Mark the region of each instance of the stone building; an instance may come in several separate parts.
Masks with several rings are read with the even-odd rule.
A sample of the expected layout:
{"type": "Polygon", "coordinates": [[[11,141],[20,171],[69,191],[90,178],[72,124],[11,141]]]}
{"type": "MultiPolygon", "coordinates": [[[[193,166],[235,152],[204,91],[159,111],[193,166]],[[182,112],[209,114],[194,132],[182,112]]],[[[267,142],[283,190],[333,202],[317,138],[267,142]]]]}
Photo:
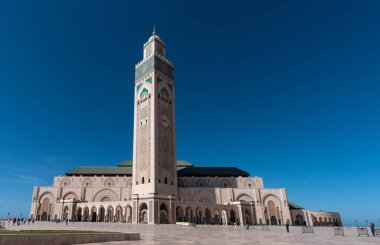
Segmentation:
{"type": "Polygon", "coordinates": [[[87,222],[125,222],[154,224],[159,223],[191,222],[211,224],[228,224],[235,223],[256,225],[260,224],[277,225],[288,223],[296,225],[332,225],[334,221],[340,223],[339,213],[320,213],[307,211],[289,202],[285,188],[265,188],[262,177],[251,177],[247,172],[235,167],[197,167],[187,161],[176,161],[174,74],[174,66],[166,57],[166,46],[153,29],[152,35],[144,45],[143,58],[136,66],[135,77],[133,160],[123,162],[115,166],[97,167],[78,167],[69,171],[63,176],[54,177],[54,185],[47,187],[34,187],[30,212],[30,216],[39,220],[73,220],[87,222]]]}

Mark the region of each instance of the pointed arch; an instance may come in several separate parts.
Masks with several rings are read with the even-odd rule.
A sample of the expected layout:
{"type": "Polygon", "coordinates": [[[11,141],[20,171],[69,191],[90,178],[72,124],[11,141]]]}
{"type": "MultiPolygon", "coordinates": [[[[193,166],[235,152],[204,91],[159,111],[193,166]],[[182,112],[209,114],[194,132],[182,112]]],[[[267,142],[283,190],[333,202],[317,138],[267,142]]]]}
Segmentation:
{"type": "Polygon", "coordinates": [[[93,201],[96,202],[115,201],[119,200],[118,196],[117,195],[113,190],[109,189],[103,189],[99,191],[95,194],[93,201]]]}
{"type": "Polygon", "coordinates": [[[144,202],[143,201],[140,205],[139,210],[139,223],[142,223],[147,224],[148,222],[149,215],[148,212],[148,205],[144,202]]]}
{"type": "Polygon", "coordinates": [[[74,199],[79,199],[77,194],[71,191],[68,192],[63,195],[63,199],[65,200],[74,199]]]}
{"type": "Polygon", "coordinates": [[[176,221],[179,222],[185,221],[184,220],[184,211],[182,207],[181,206],[177,206],[176,211],[176,221]]]}
{"type": "Polygon", "coordinates": [[[140,93],[139,98],[141,98],[144,94],[148,94],[149,92],[149,90],[145,87],[143,87],[142,91],[140,93]]]}
{"type": "Polygon", "coordinates": [[[187,208],[186,206],[186,214],[185,221],[188,222],[194,222],[193,210],[192,207],[188,206],[187,208]]]}
{"type": "Polygon", "coordinates": [[[166,206],[163,202],[160,206],[160,222],[161,224],[166,223],[168,223],[168,211],[166,206]]]}
{"type": "Polygon", "coordinates": [[[253,199],[249,194],[243,193],[239,195],[238,195],[236,199],[238,201],[244,201],[248,202],[253,201],[253,199]]]}
{"type": "Polygon", "coordinates": [[[131,223],[132,221],[132,206],[128,204],[126,207],[126,212],[125,216],[126,222],[131,223]]]}

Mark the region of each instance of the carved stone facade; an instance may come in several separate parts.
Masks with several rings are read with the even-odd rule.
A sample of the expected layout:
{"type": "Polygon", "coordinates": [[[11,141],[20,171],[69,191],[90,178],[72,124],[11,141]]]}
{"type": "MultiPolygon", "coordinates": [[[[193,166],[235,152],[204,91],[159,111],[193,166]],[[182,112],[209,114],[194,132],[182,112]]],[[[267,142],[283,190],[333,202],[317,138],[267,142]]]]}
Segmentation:
{"type": "Polygon", "coordinates": [[[126,161],[114,167],[79,167],[66,173],[63,177],[59,176],[55,177],[53,186],[45,187],[34,187],[30,212],[30,216],[39,220],[63,220],[68,219],[85,222],[109,222],[158,223],[193,222],[205,224],[228,224],[237,223],[241,225],[249,224],[253,225],[266,224],[270,225],[301,224],[301,215],[306,224],[315,225],[322,224],[326,225],[341,221],[338,213],[322,213],[306,211],[299,207],[292,206],[289,202],[284,188],[265,188],[261,177],[250,177],[248,173],[233,167],[216,168],[198,167],[183,161],[176,161],[174,74],[173,64],[166,59],[166,46],[154,31],[152,35],[144,46],[143,60],[136,65],[135,83],[133,161],[126,161]]]}

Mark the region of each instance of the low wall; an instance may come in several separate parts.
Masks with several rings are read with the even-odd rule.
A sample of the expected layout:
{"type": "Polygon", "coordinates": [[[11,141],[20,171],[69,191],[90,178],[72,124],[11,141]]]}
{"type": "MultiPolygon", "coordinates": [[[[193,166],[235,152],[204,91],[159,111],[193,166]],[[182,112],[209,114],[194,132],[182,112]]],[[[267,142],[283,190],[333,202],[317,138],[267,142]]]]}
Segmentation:
{"type": "MultiPolygon", "coordinates": [[[[327,226],[315,226],[313,227],[314,231],[314,234],[317,236],[321,235],[326,236],[333,236],[334,234],[334,226],[329,227],[327,226]]],[[[348,227],[346,226],[344,227],[338,227],[343,229],[345,237],[346,236],[358,236],[357,227],[352,226],[348,227]]],[[[280,233],[286,233],[286,229],[285,226],[268,226],[270,230],[270,231],[274,231],[280,233]]],[[[291,233],[297,233],[302,234],[302,226],[290,226],[289,228],[291,233]]],[[[362,226],[363,228],[367,228],[367,229],[370,234],[370,228],[368,227],[362,226]]],[[[251,228],[256,229],[254,228],[259,229],[259,227],[258,226],[254,226],[251,228]]]]}
{"type": "Polygon", "coordinates": [[[27,245],[31,244],[46,245],[67,245],[71,244],[92,243],[118,241],[136,240],[140,240],[140,233],[96,233],[94,234],[84,233],[82,234],[18,234],[0,235],[0,245],[10,245],[8,244],[17,245],[27,245]]]}

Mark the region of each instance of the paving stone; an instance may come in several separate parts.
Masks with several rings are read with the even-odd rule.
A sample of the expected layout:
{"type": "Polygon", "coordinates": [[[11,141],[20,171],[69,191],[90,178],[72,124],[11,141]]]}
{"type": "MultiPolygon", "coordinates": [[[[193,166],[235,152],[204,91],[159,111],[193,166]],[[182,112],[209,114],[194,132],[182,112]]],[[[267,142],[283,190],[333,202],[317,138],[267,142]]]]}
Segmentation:
{"type": "Polygon", "coordinates": [[[380,237],[357,237],[356,229],[353,227],[344,227],[345,236],[333,236],[333,227],[315,227],[315,234],[302,234],[300,227],[290,227],[290,233],[286,233],[285,227],[281,226],[271,226],[269,231],[262,231],[259,226],[251,227],[249,231],[240,226],[237,231],[232,227],[204,225],[199,225],[195,228],[175,225],[151,225],[135,224],[113,223],[71,223],[67,226],[62,223],[58,224],[46,222],[36,222],[35,224],[18,226],[7,226],[6,229],[35,230],[57,229],[62,230],[85,230],[108,231],[137,233],[141,233],[141,240],[137,241],[97,243],[92,243],[92,245],[99,244],[107,245],[126,244],[187,244],[247,244],[270,245],[274,244],[283,245],[287,244],[298,245],[313,244],[336,245],[340,244],[344,245],[351,244],[359,245],[370,244],[380,244],[380,237]]]}

